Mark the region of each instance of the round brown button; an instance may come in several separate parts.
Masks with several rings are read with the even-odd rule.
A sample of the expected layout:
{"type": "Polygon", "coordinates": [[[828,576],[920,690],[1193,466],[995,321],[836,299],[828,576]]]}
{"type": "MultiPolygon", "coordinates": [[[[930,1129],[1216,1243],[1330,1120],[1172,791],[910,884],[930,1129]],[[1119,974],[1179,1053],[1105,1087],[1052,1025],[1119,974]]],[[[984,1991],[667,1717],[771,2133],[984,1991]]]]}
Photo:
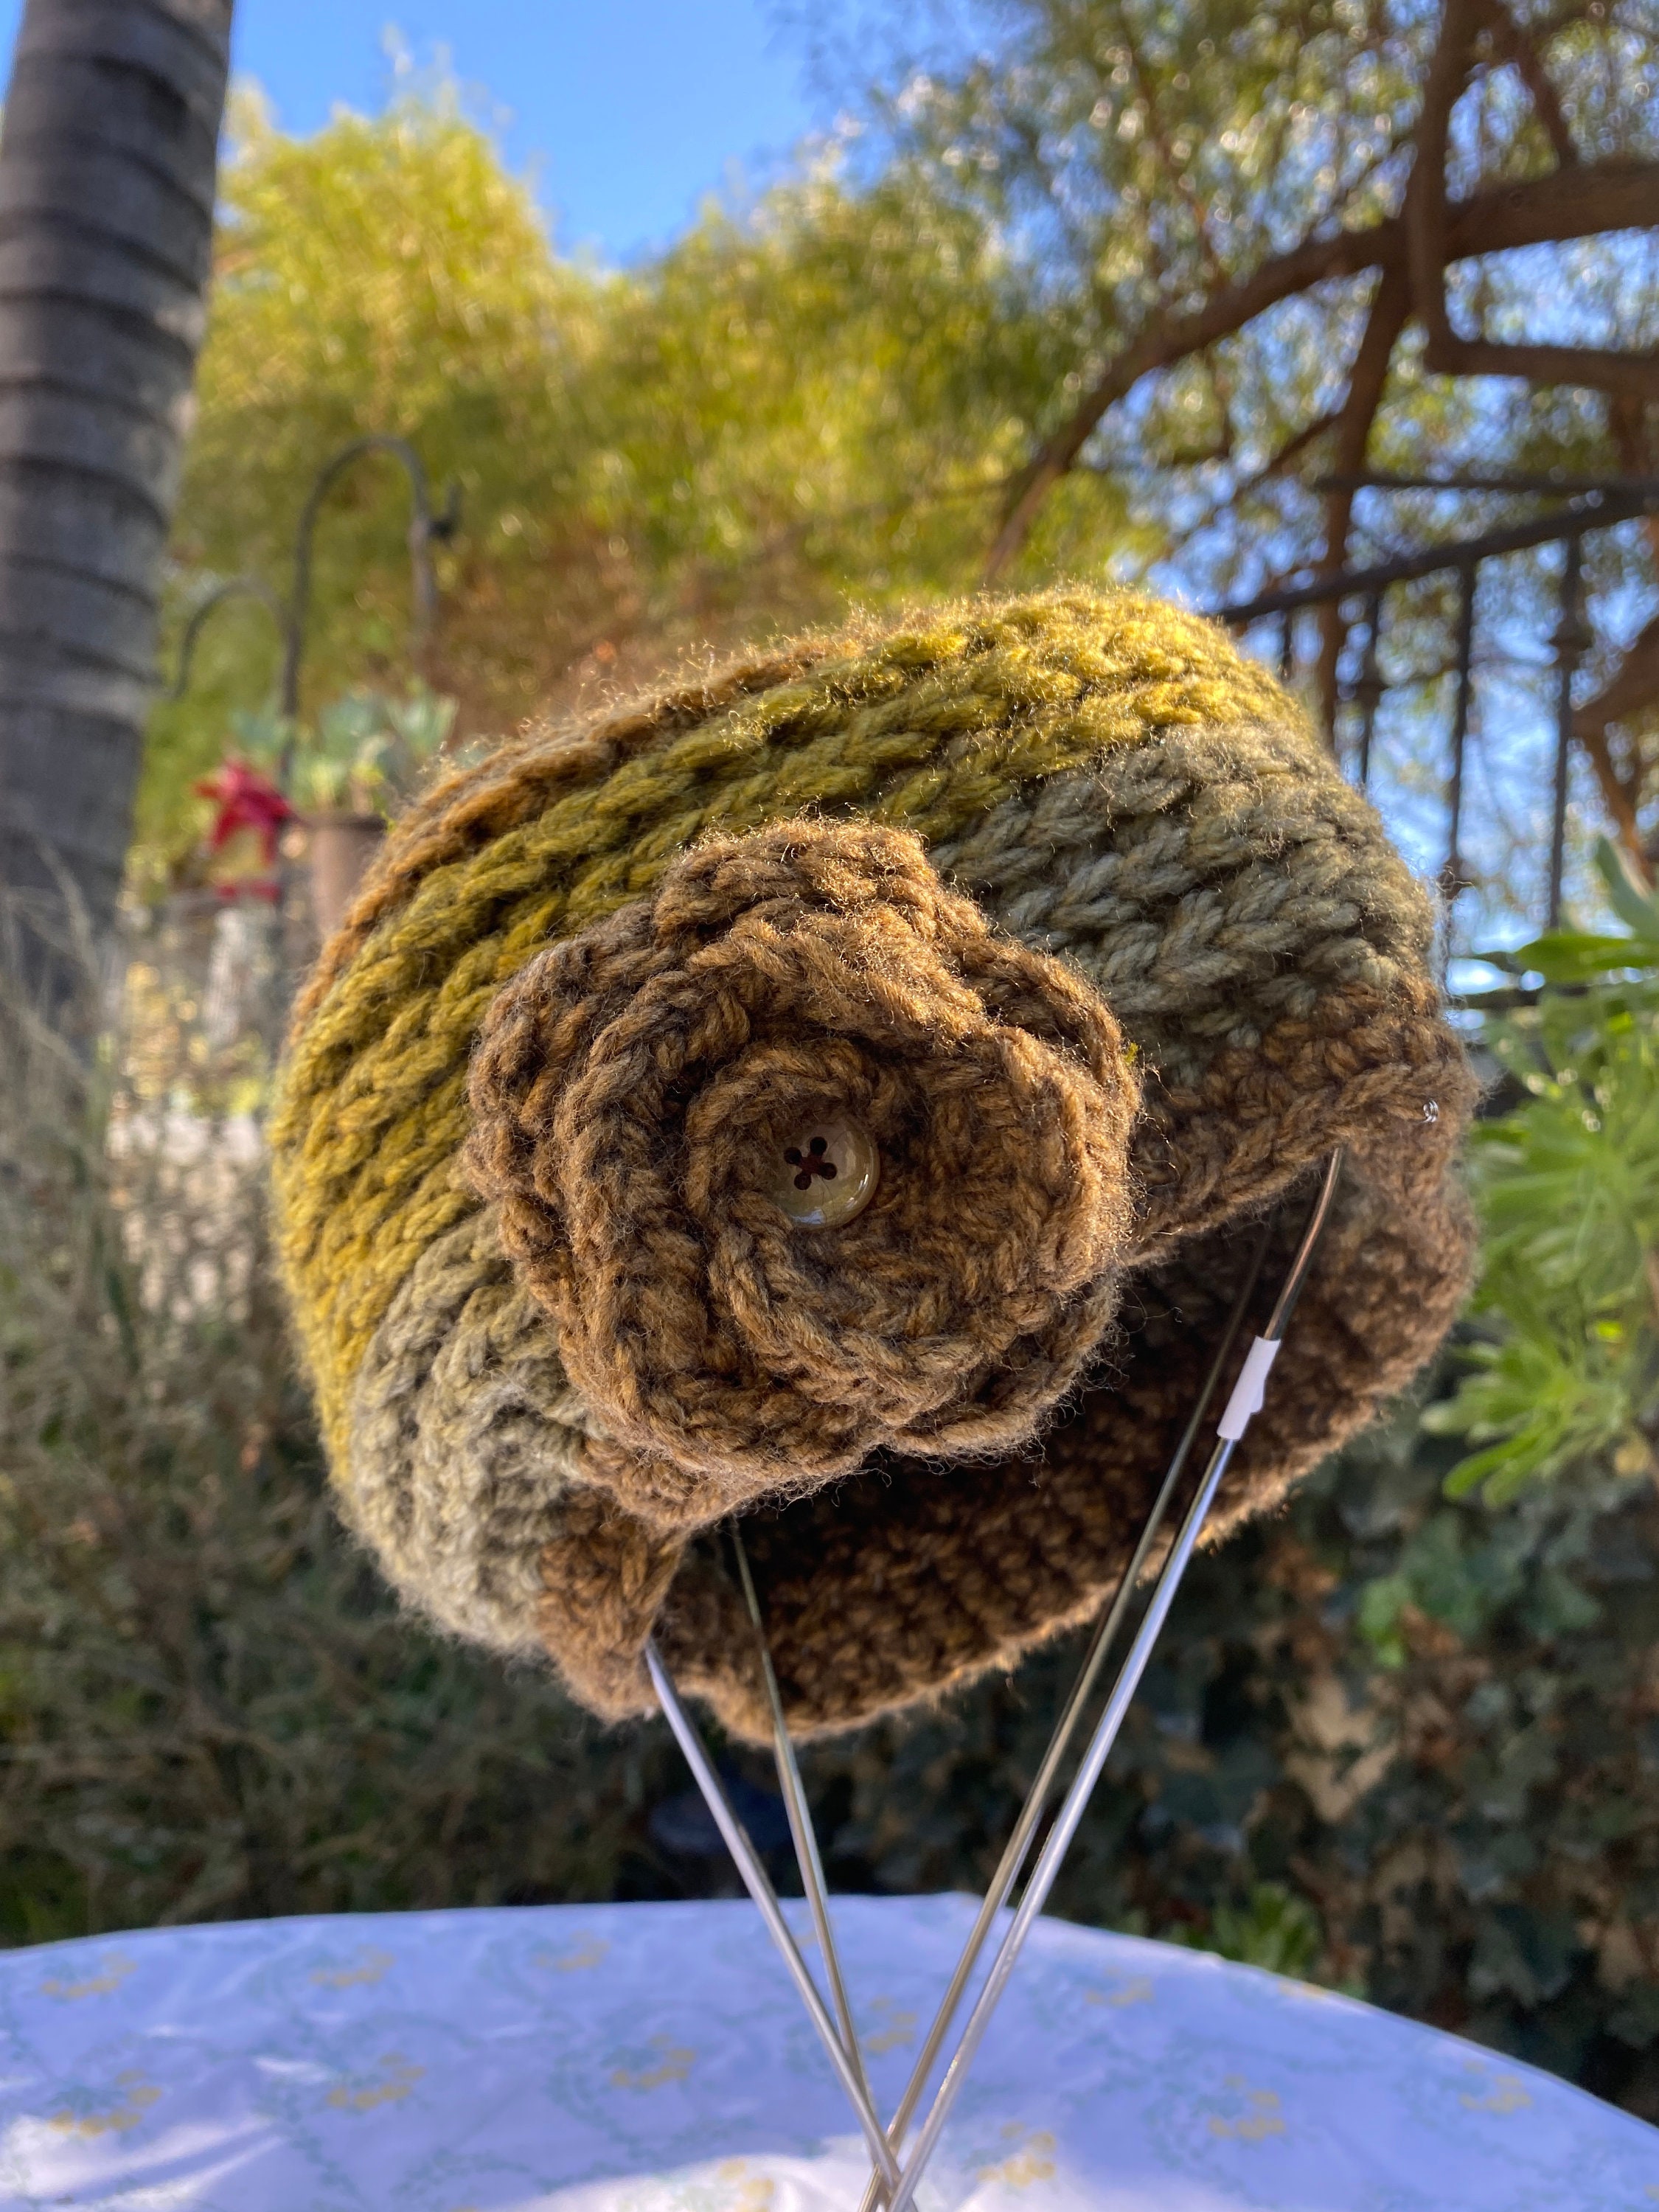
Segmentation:
{"type": "Polygon", "coordinates": [[[859,1123],[850,1121],[828,1121],[808,1126],[781,1148],[775,1187],[777,1201],[793,1221],[807,1227],[837,1227],[849,1223],[866,1209],[877,1189],[880,1169],[879,1153],[872,1138],[859,1123]]]}

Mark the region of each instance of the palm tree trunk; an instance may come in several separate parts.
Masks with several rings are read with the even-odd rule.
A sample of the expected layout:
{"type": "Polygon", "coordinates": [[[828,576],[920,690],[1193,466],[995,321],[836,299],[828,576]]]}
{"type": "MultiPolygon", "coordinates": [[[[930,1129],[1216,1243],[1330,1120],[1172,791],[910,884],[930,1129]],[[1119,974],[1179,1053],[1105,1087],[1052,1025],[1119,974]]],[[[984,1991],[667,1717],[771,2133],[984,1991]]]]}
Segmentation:
{"type": "Polygon", "coordinates": [[[153,683],[157,592],[176,492],[210,264],[217,147],[228,70],[232,0],[27,0],[0,135],[0,878],[30,972],[61,1000],[70,924],[84,923],[95,952],[112,926],[153,683]]]}

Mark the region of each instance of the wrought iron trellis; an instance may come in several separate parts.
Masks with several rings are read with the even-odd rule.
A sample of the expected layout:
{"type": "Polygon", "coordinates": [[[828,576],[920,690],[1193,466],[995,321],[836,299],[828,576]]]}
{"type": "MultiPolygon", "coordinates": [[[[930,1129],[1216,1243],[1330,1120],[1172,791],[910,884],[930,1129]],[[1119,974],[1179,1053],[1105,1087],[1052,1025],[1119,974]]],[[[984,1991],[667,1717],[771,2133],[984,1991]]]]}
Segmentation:
{"type": "MultiPolygon", "coordinates": [[[[264,607],[276,629],[282,654],[278,702],[283,734],[273,775],[278,789],[287,795],[293,781],[302,672],[310,619],[315,536],[325,501],[337,481],[359,460],[375,453],[395,460],[409,484],[410,515],[406,535],[412,589],[407,653],[417,671],[436,611],[438,586],[430,549],[453,537],[459,523],[459,485],[452,479],[440,508],[434,506],[428,474],[420,454],[408,441],[386,434],[373,434],[351,440],[324,460],[308,486],[294,531],[289,588],[286,597],[264,577],[246,573],[222,580],[195,604],[183,629],[174,678],[164,695],[171,702],[186,695],[200,635],[219,608],[242,599],[264,607]]],[[[330,830],[313,826],[311,920],[318,924],[341,902],[370,848],[362,823],[349,820],[330,830]],[[318,855],[324,837],[330,857],[319,878],[318,855]]],[[[283,870],[277,874],[277,913],[289,913],[290,876],[283,870]]],[[[284,970],[278,988],[285,994],[293,976],[284,970]]],[[[304,964],[296,947],[295,965],[304,964]]]]}
{"type": "Polygon", "coordinates": [[[1480,566],[1489,560],[1557,542],[1565,546],[1553,646],[1556,698],[1547,902],[1547,926],[1557,927],[1561,913],[1574,715],[1573,681],[1580,663],[1594,641],[1584,617],[1582,550],[1586,536],[1659,511],[1659,479],[1505,475],[1408,476],[1368,472],[1323,480],[1320,489],[1544,493],[1568,502],[1541,515],[1467,538],[1436,544],[1384,562],[1286,586],[1217,610],[1218,618],[1238,632],[1277,616],[1280,620],[1280,670],[1287,678],[1294,672],[1294,617],[1302,609],[1359,601],[1365,638],[1360,665],[1346,696],[1360,708],[1356,775],[1362,787],[1370,781],[1377,710],[1385,690],[1379,656],[1384,600],[1391,586],[1434,574],[1453,573],[1460,579],[1455,665],[1455,690],[1445,787],[1448,839],[1439,883],[1447,909],[1469,883],[1462,852],[1466,752],[1470,726],[1476,590],[1480,566]]]}
{"type": "Polygon", "coordinates": [[[204,626],[219,607],[237,599],[250,599],[266,608],[276,627],[283,649],[279,704],[283,719],[292,723],[299,713],[301,679],[309,623],[314,538],[324,502],[337,480],[360,459],[374,453],[396,459],[409,480],[411,511],[406,540],[410,561],[411,599],[409,648],[411,658],[418,657],[428,636],[438,599],[430,548],[452,538],[459,522],[459,489],[451,482],[441,510],[433,507],[428,475],[419,453],[405,439],[376,433],[350,441],[325,460],[313,480],[295,526],[289,593],[286,599],[264,579],[249,574],[230,577],[206,594],[192,610],[181,637],[178,668],[167,696],[177,701],[187,689],[197,645],[204,626]]]}

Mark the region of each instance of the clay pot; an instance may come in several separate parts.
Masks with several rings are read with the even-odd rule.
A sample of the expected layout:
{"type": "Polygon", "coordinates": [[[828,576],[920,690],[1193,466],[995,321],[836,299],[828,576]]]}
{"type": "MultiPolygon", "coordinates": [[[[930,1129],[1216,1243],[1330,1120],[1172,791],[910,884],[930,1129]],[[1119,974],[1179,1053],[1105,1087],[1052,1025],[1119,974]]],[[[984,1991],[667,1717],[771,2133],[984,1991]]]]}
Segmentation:
{"type": "Polygon", "coordinates": [[[384,840],[386,824],[379,814],[327,810],[307,817],[312,908],[319,934],[325,941],[339,925],[368,866],[384,840]]]}

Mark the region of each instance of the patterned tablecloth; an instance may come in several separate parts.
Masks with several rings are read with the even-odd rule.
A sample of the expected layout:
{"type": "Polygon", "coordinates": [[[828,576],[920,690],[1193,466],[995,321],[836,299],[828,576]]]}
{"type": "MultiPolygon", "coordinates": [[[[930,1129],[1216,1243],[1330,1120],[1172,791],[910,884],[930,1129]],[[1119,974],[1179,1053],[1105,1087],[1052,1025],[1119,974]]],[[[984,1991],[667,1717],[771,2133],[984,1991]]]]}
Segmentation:
{"type": "MultiPolygon", "coordinates": [[[[0,1954],[0,2205],[250,2212],[854,2212],[866,2172],[841,2095],[752,1908],[745,1902],[457,1911],[243,1923],[88,1941],[0,1954]]],[[[1282,2212],[1634,2212],[1659,2204],[1659,2132],[1527,2067],[1325,1992],[1172,1947],[1042,1923],[975,2069],[921,2198],[922,2210],[1282,2212]]],[[[835,1914],[878,2098],[890,2107],[973,1913],[968,1900],[841,1899],[835,1914]]]]}

